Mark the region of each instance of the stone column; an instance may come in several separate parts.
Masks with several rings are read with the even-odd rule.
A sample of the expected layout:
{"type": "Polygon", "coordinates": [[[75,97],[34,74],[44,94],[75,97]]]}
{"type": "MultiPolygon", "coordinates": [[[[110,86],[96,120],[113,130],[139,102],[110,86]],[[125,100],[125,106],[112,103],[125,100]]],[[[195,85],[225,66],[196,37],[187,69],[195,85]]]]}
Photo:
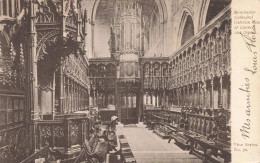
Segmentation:
{"type": "Polygon", "coordinates": [[[35,10],[34,4],[35,6],[34,2],[30,2],[30,11],[31,9],[30,16],[30,36],[29,51],[29,55],[28,60],[29,60],[28,64],[29,74],[29,87],[28,91],[29,99],[29,103],[28,107],[30,108],[31,112],[31,119],[35,120],[39,119],[38,97],[38,87],[37,70],[37,66],[36,49],[37,39],[36,35],[35,18],[35,13],[34,8],[35,10]]]}
{"type": "MultiPolygon", "coordinates": [[[[29,3],[28,1],[29,19],[29,31],[28,36],[27,34],[28,39],[26,42],[28,55],[27,78],[28,83],[27,88],[27,106],[29,110],[30,114],[30,119],[29,121],[31,122],[28,128],[29,132],[27,137],[28,143],[28,149],[30,149],[30,151],[36,151],[37,147],[37,134],[36,121],[40,119],[39,115],[38,100],[38,92],[37,65],[36,51],[37,43],[36,31],[35,22],[35,6],[34,2],[30,1],[29,3]]],[[[7,17],[9,14],[9,1],[6,1],[7,9],[7,17]]]]}

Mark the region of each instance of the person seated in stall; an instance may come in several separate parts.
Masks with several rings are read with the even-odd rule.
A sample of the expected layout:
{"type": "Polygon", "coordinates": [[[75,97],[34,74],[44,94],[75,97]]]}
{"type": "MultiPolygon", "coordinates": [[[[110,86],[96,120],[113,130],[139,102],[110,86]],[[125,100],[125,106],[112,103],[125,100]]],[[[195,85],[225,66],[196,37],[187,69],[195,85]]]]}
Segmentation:
{"type": "Polygon", "coordinates": [[[112,131],[115,131],[116,129],[116,127],[115,127],[118,122],[118,117],[116,116],[112,116],[111,119],[110,126],[112,131]]]}
{"type": "Polygon", "coordinates": [[[117,145],[117,140],[116,136],[114,132],[114,130],[108,130],[111,128],[109,127],[112,123],[112,127],[113,125],[118,119],[116,116],[112,116],[111,119],[111,124],[106,127],[108,128],[104,128],[100,127],[97,131],[98,134],[97,135],[99,139],[100,142],[107,142],[108,144],[108,151],[114,151],[114,153],[119,151],[116,149],[117,145]]]}

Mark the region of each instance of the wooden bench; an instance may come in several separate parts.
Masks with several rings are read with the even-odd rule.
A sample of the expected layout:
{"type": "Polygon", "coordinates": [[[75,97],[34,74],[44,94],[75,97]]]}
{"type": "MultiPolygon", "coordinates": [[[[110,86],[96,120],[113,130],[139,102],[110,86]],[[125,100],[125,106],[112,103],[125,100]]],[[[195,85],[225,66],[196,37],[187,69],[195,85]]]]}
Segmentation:
{"type": "Polygon", "coordinates": [[[203,159],[204,162],[221,163],[227,163],[231,161],[231,151],[230,134],[225,129],[224,131],[226,122],[221,122],[226,120],[227,119],[222,117],[225,115],[217,116],[218,117],[210,116],[205,116],[201,115],[189,114],[189,129],[187,133],[186,131],[186,137],[190,138],[189,139],[190,145],[190,153],[195,155],[202,159],[203,159]]]}
{"type": "Polygon", "coordinates": [[[121,149],[122,161],[125,163],[136,163],[136,161],[129,145],[127,140],[124,135],[120,135],[118,136],[119,140],[121,149]]]}
{"type": "Polygon", "coordinates": [[[156,116],[160,115],[160,112],[163,110],[159,109],[146,109],[148,110],[144,110],[144,121],[148,128],[148,129],[153,130],[155,125],[158,123],[158,118],[156,116]]]}
{"type": "Polygon", "coordinates": [[[155,120],[154,123],[155,123],[153,132],[164,139],[170,138],[171,140],[171,135],[174,133],[176,133],[178,126],[180,114],[180,112],[168,110],[161,110],[159,114],[155,115],[153,115],[155,120]]]}

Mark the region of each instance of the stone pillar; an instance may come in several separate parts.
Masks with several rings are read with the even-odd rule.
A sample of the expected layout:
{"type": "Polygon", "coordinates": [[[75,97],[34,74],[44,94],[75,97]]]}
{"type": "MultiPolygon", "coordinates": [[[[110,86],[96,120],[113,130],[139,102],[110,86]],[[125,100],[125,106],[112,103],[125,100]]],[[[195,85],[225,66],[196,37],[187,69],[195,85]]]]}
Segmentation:
{"type": "MultiPolygon", "coordinates": [[[[28,54],[27,79],[28,83],[27,88],[27,106],[29,110],[30,114],[30,124],[28,136],[28,149],[30,149],[30,151],[36,151],[37,147],[37,137],[36,120],[40,119],[39,115],[38,100],[38,92],[37,65],[36,51],[37,41],[36,33],[35,20],[35,6],[34,2],[30,1],[29,3],[28,1],[29,19],[29,32],[27,36],[28,38],[27,42],[25,43],[27,46],[28,54]]],[[[7,7],[7,15],[9,15],[9,7],[7,7]]],[[[9,6],[9,1],[6,1],[6,5],[9,6]]]]}
{"type": "Polygon", "coordinates": [[[29,99],[29,103],[28,107],[30,108],[31,112],[31,119],[35,120],[40,118],[39,117],[38,98],[38,93],[37,66],[36,49],[37,39],[36,35],[35,18],[35,13],[34,8],[35,10],[34,4],[35,6],[34,2],[30,2],[30,31],[29,35],[30,33],[29,54],[28,60],[29,60],[28,64],[29,74],[29,87],[28,91],[29,99]]]}

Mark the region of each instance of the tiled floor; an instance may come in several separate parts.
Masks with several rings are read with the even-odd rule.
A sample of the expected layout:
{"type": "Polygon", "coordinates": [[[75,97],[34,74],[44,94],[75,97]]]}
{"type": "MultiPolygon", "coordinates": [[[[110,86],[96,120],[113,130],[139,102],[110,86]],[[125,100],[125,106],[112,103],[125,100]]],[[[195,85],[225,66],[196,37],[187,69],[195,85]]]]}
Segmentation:
{"type": "Polygon", "coordinates": [[[171,141],[171,143],[168,143],[168,140],[160,138],[160,137],[153,133],[152,132],[152,131],[147,129],[144,125],[138,123],[137,127],[123,127],[123,125],[118,125],[117,128],[117,133],[120,134],[125,135],[137,162],[138,163],[201,163],[202,161],[195,156],[189,154],[188,151],[185,151],[180,148],[176,145],[174,144],[174,140],[171,141]]]}

